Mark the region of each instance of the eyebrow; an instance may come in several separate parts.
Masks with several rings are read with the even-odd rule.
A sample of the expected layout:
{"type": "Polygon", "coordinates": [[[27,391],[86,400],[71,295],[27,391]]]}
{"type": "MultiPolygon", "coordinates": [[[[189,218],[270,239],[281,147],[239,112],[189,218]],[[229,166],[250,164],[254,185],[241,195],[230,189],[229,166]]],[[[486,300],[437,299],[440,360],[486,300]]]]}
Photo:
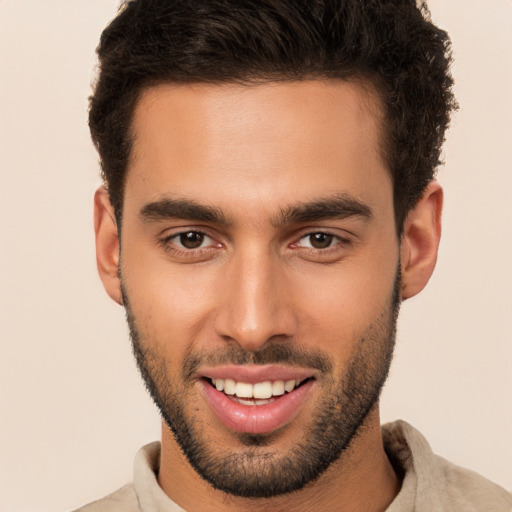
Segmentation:
{"type": "Polygon", "coordinates": [[[292,224],[298,224],[323,220],[334,219],[340,220],[351,217],[360,217],[364,220],[371,220],[373,217],[373,212],[370,206],[348,194],[344,193],[340,193],[325,198],[299,204],[283,209],[279,215],[273,220],[272,224],[276,227],[292,224]]]}
{"type": "Polygon", "coordinates": [[[179,198],[164,198],[147,204],[138,212],[144,222],[155,222],[173,219],[185,219],[200,222],[205,222],[222,225],[228,225],[230,223],[222,211],[218,208],[200,204],[192,200],[179,198]]]}
{"type": "MultiPolygon", "coordinates": [[[[339,193],[332,196],[298,204],[283,209],[270,223],[275,227],[280,227],[288,225],[331,219],[343,219],[351,217],[360,217],[369,221],[373,216],[373,211],[368,205],[345,193],[339,193]]],[[[147,204],[141,208],[139,215],[144,222],[155,222],[173,219],[183,219],[227,226],[233,224],[220,208],[204,205],[189,199],[167,197],[147,204]]]]}

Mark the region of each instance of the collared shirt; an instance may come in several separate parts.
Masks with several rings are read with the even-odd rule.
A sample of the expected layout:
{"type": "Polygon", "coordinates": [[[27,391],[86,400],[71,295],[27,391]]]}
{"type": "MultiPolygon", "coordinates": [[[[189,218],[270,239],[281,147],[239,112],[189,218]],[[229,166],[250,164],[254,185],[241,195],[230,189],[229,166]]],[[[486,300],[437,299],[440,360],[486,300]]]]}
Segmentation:
{"type": "MultiPolygon", "coordinates": [[[[425,438],[409,424],[401,420],[382,426],[383,439],[386,452],[395,469],[403,478],[401,490],[389,507],[386,512],[512,512],[512,495],[504,489],[472,471],[455,465],[433,453],[425,438]]],[[[158,469],[160,454],[160,442],[155,442],[141,448],[135,457],[133,481],[107,497],[81,508],[75,512],[186,512],[171,500],[158,485],[156,473],[158,469]]]]}

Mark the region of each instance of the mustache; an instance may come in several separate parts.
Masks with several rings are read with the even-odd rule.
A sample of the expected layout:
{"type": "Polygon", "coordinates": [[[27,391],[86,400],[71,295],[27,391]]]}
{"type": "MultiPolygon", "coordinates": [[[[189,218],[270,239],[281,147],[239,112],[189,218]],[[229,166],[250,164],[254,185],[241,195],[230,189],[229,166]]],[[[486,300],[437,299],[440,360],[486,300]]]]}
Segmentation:
{"type": "Polygon", "coordinates": [[[287,366],[295,366],[314,369],[326,374],[333,370],[333,363],[326,355],[318,351],[302,349],[298,347],[280,343],[268,344],[260,350],[255,352],[249,352],[238,346],[230,346],[214,352],[199,351],[189,353],[185,356],[182,371],[183,379],[187,382],[193,381],[200,367],[205,366],[238,365],[258,365],[281,364],[287,366]]]}

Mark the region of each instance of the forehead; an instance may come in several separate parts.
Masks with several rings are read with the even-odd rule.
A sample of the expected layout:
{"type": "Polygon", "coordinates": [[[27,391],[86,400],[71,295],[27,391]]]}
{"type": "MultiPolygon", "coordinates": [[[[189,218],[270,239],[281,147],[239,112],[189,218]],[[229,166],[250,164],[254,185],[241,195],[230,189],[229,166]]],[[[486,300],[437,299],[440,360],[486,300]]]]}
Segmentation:
{"type": "Polygon", "coordinates": [[[380,148],[382,117],[378,95],[369,87],[356,82],[311,80],[298,82],[276,82],[253,85],[164,84],[144,90],[136,108],[132,130],[134,142],[126,182],[125,207],[131,192],[144,201],[154,200],[163,195],[171,194],[208,202],[220,207],[234,205],[238,199],[242,201],[288,203],[294,199],[302,201],[332,193],[347,192],[367,201],[371,190],[389,184],[390,180],[382,158],[380,148]]]}

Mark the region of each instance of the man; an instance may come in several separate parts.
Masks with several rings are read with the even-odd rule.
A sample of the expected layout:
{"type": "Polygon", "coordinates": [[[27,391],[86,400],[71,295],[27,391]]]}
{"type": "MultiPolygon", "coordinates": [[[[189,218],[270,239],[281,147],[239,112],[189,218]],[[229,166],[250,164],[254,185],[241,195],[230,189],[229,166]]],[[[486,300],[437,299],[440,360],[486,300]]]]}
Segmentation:
{"type": "Polygon", "coordinates": [[[103,34],[99,49],[100,73],[91,102],[90,127],[101,158],[105,185],[94,197],[98,269],[108,294],[126,308],[135,357],[147,386],[163,417],[161,443],[144,447],[136,457],[133,483],[82,510],[292,511],[367,511],[510,510],[512,499],[507,492],[479,476],[433,455],[422,435],[403,421],[380,428],[378,399],[392,359],[399,302],[420,293],[430,278],[436,261],[443,196],[434,176],[446,127],[455,104],[451,91],[449,42],[446,34],[431,24],[425,10],[405,1],[174,1],[138,0],[127,3],[103,34]]]}

